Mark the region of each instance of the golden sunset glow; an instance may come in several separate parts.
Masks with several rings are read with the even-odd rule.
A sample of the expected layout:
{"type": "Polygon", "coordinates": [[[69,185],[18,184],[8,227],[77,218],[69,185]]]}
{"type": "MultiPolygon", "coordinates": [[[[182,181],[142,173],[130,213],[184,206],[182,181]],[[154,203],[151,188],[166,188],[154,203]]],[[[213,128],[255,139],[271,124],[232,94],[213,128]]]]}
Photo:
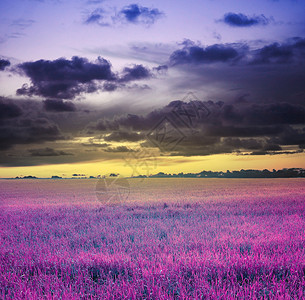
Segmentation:
{"type": "Polygon", "coordinates": [[[73,174],[83,174],[87,177],[91,176],[106,175],[110,173],[118,173],[125,177],[136,176],[140,174],[145,175],[155,174],[160,172],[169,173],[197,173],[204,170],[221,171],[247,169],[255,169],[259,170],[266,169],[273,170],[271,169],[293,168],[297,167],[301,168],[305,168],[305,155],[303,154],[285,155],[278,155],[275,159],[269,156],[248,156],[226,155],[199,156],[193,157],[155,157],[146,160],[147,164],[143,165],[143,160],[124,160],[120,159],[106,161],[100,160],[76,163],[17,167],[1,167],[2,178],[9,178],[19,176],[28,176],[30,175],[43,178],[47,178],[53,176],[60,176],[66,178],[71,178],[73,174]]]}

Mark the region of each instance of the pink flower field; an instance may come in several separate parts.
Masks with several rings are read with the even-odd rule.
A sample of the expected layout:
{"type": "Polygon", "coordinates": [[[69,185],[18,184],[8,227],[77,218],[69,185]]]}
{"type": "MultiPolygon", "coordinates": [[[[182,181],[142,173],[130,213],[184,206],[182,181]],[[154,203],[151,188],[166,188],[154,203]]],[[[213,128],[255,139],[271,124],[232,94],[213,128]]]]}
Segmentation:
{"type": "Polygon", "coordinates": [[[129,179],[130,193],[126,202],[121,205],[103,205],[96,196],[96,179],[55,180],[0,180],[0,299],[305,299],[305,179],[193,179],[129,179]]]}

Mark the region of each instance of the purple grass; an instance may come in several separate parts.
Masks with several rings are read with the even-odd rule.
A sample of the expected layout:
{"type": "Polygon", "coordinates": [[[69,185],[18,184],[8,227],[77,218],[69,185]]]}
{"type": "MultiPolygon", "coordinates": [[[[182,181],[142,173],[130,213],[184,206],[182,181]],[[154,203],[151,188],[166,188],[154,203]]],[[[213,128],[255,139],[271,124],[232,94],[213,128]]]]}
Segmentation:
{"type": "Polygon", "coordinates": [[[94,180],[40,180],[0,181],[0,299],[301,299],[305,297],[305,179],[247,179],[243,180],[229,179],[149,179],[144,181],[131,180],[131,193],[125,205],[105,208],[94,198],[94,180]]]}

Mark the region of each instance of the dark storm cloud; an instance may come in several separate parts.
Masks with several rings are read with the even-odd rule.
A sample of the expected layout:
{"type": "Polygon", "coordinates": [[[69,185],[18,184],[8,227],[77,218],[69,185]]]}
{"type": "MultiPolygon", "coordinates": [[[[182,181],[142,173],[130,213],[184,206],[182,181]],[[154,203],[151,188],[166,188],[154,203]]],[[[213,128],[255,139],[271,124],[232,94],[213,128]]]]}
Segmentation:
{"type": "Polygon", "coordinates": [[[248,16],[244,14],[240,13],[236,13],[228,12],[230,13],[225,14],[222,20],[225,23],[231,26],[238,27],[249,27],[257,25],[265,25],[269,24],[270,20],[265,17],[264,15],[260,15],[248,16]]]}
{"type": "Polygon", "coordinates": [[[123,73],[121,76],[120,81],[123,82],[128,82],[136,80],[148,79],[148,78],[152,77],[152,74],[150,70],[142,65],[135,65],[131,67],[126,67],[123,69],[123,73]]]}
{"type": "Polygon", "coordinates": [[[189,63],[194,64],[206,64],[220,62],[227,62],[237,58],[239,55],[238,51],[231,46],[229,46],[218,44],[206,47],[202,47],[197,45],[186,45],[182,50],[177,50],[171,54],[170,59],[170,64],[173,65],[185,64],[189,63]]]}
{"type": "Polygon", "coordinates": [[[141,6],[137,4],[131,4],[129,5],[124,7],[120,12],[120,13],[124,18],[127,22],[134,23],[152,24],[159,18],[164,14],[156,8],[150,8],[141,6]]]}
{"type": "Polygon", "coordinates": [[[305,107],[297,104],[284,103],[279,103],[255,104],[246,102],[221,104],[210,101],[193,101],[188,103],[178,100],[172,102],[160,109],[152,111],[145,116],[134,115],[130,114],[125,117],[121,117],[114,120],[100,120],[95,125],[91,125],[90,129],[95,129],[99,131],[117,131],[123,128],[133,131],[145,131],[151,129],[155,123],[165,117],[172,118],[174,112],[175,114],[182,112],[186,115],[187,111],[194,119],[195,114],[204,113],[203,107],[207,113],[198,120],[198,126],[205,125],[205,130],[209,132],[214,136],[257,136],[267,134],[276,134],[280,132],[284,125],[294,125],[305,124],[305,107]]]}
{"type": "Polygon", "coordinates": [[[4,150],[8,149],[17,144],[29,144],[42,143],[48,141],[54,141],[64,139],[57,125],[44,118],[37,118],[33,119],[23,118],[19,118],[11,122],[7,122],[0,127],[0,150],[4,150]]]}
{"type": "Polygon", "coordinates": [[[222,111],[222,117],[227,123],[232,124],[236,123],[243,124],[241,123],[252,125],[273,125],[296,124],[304,124],[305,120],[305,107],[301,105],[282,102],[280,103],[254,104],[242,104],[238,105],[234,104],[229,104],[225,105],[222,111]]]}
{"type": "Polygon", "coordinates": [[[42,113],[42,106],[40,102],[27,100],[20,100],[4,98],[0,98],[0,150],[4,150],[12,148],[15,145],[43,143],[43,142],[61,140],[64,138],[59,128],[52,120],[48,119],[47,115],[42,113]]]}
{"type": "Polygon", "coordinates": [[[270,139],[270,141],[276,144],[287,145],[298,145],[301,149],[305,142],[305,127],[301,129],[302,128],[298,128],[286,127],[280,135],[275,136],[270,139]]]}
{"type": "MultiPolygon", "coordinates": [[[[233,58],[225,56],[228,60],[221,61],[218,59],[211,60],[203,59],[206,47],[191,41],[186,41],[182,43],[182,49],[173,51],[168,62],[168,66],[180,72],[181,76],[176,78],[175,82],[172,84],[172,88],[182,93],[186,90],[201,90],[204,88],[208,93],[207,97],[222,99],[226,102],[237,98],[247,94],[246,99],[250,99],[254,102],[284,102],[304,104],[305,90],[305,71],[304,67],[305,59],[305,38],[295,37],[280,43],[276,43],[268,44],[262,47],[256,47],[245,44],[231,44],[227,45],[223,44],[221,48],[233,48],[239,54],[233,58]],[[202,55],[194,55],[198,51],[202,55]]],[[[213,49],[215,45],[210,46],[213,49]]]]}
{"type": "Polygon", "coordinates": [[[300,105],[295,105],[288,103],[270,103],[272,104],[260,105],[252,105],[250,111],[243,117],[248,118],[248,122],[250,122],[253,124],[305,124],[305,107],[300,105]]]}
{"type": "Polygon", "coordinates": [[[46,111],[55,112],[68,112],[75,111],[76,109],[75,105],[71,102],[69,101],[65,101],[58,99],[56,99],[52,100],[48,99],[43,101],[44,108],[46,111]]]}
{"type": "Polygon", "coordinates": [[[263,144],[261,140],[256,139],[252,138],[240,139],[242,138],[235,138],[229,137],[231,138],[227,138],[223,139],[223,143],[234,148],[235,149],[241,149],[256,150],[261,149],[263,148],[263,144]]]}
{"type": "MultiPolygon", "coordinates": [[[[151,129],[160,120],[165,116],[171,112],[172,108],[171,108],[170,104],[160,109],[153,111],[144,116],[131,114],[117,118],[113,120],[109,120],[105,119],[100,120],[94,124],[90,124],[88,127],[89,130],[95,130],[99,132],[105,132],[103,133],[112,132],[110,133],[117,132],[137,132],[142,131],[140,132],[145,132],[151,129]]],[[[135,137],[133,134],[130,139],[134,140],[135,137]]],[[[136,137],[140,137],[137,133],[136,137]]]]}
{"type": "MultiPolygon", "coordinates": [[[[196,100],[187,103],[177,100],[158,110],[153,111],[144,116],[130,115],[112,120],[102,120],[89,126],[92,130],[103,131],[104,141],[131,142],[141,141],[157,128],[159,137],[169,132],[173,135],[177,127],[184,137],[171,153],[171,155],[204,155],[245,151],[277,152],[282,150],[282,145],[301,146],[305,143],[305,131],[293,127],[305,124],[305,113],[304,106],[295,104],[283,103],[254,104],[246,102],[238,102],[219,105],[211,101],[205,102],[196,100]],[[162,126],[158,127],[165,118],[173,125],[167,129],[162,126]],[[206,106],[208,114],[201,108],[206,106]],[[186,122],[191,119],[190,123],[186,122]]],[[[141,146],[153,146],[145,142],[141,146]]]]}
{"type": "Polygon", "coordinates": [[[212,125],[207,128],[207,135],[213,136],[226,137],[255,137],[269,135],[275,135],[281,133],[284,129],[280,126],[248,126],[244,125],[242,126],[238,125],[234,126],[212,125]]]}
{"type": "Polygon", "coordinates": [[[40,60],[33,62],[26,62],[19,65],[19,67],[31,80],[32,84],[29,88],[26,84],[21,88],[17,90],[17,94],[22,95],[36,95],[53,98],[58,98],[71,99],[83,92],[91,93],[96,91],[98,87],[94,80],[105,81],[110,81],[115,80],[115,75],[111,70],[111,66],[109,62],[103,58],[99,57],[95,63],[90,62],[85,58],[75,56],[70,60],[60,58],[53,61],[47,60],[40,60]]]}
{"type": "Polygon", "coordinates": [[[29,152],[31,156],[60,156],[67,155],[71,155],[73,154],[60,150],[56,150],[52,148],[48,147],[44,148],[30,149],[27,151],[29,152]]]}
{"type": "Polygon", "coordinates": [[[265,46],[262,48],[254,51],[254,56],[251,62],[253,64],[261,64],[280,63],[284,64],[285,63],[290,63],[298,61],[304,61],[305,57],[305,39],[301,38],[295,38],[290,41],[282,44],[278,43],[274,43],[270,45],[265,46]]]}
{"type": "Polygon", "coordinates": [[[10,61],[9,61],[5,59],[0,59],[0,71],[3,71],[6,67],[10,66],[10,61]]]}
{"type": "Polygon", "coordinates": [[[62,102],[62,99],[73,99],[77,96],[84,93],[93,93],[101,90],[110,92],[122,88],[134,88],[126,84],[134,81],[152,78],[154,76],[153,71],[143,65],[137,64],[124,68],[121,73],[116,74],[112,71],[110,62],[100,57],[94,62],[90,62],[85,58],[75,56],[70,60],[60,58],[52,61],[46,60],[40,60],[33,62],[26,62],[19,65],[17,69],[30,78],[32,85],[25,84],[17,90],[17,95],[24,95],[31,96],[35,95],[53,99],[45,101],[45,107],[47,110],[68,111],[76,109],[70,102],[62,102]]]}
{"type": "Polygon", "coordinates": [[[120,85],[116,83],[112,82],[105,82],[102,87],[102,90],[110,92],[112,92],[118,89],[120,85]]]}
{"type": "Polygon", "coordinates": [[[281,43],[273,43],[257,49],[250,49],[247,44],[216,44],[205,47],[199,44],[196,44],[192,41],[186,40],[181,44],[183,48],[175,51],[170,55],[169,64],[173,66],[181,64],[210,64],[219,62],[228,63],[235,62],[232,66],[237,65],[245,65],[243,66],[259,64],[263,65],[291,63],[301,62],[300,61],[304,62],[305,56],[305,38],[296,37],[281,43]]]}
{"type": "Polygon", "coordinates": [[[11,118],[15,118],[21,116],[22,114],[22,109],[10,100],[6,99],[0,97],[0,124],[1,126],[2,120],[11,118]]]}
{"type": "MultiPolygon", "coordinates": [[[[20,94],[44,96],[43,102],[32,101],[31,115],[25,109],[28,104],[21,105],[22,101],[16,102],[5,99],[0,102],[0,148],[7,149],[18,144],[33,144],[59,140],[64,138],[59,128],[71,135],[76,137],[76,128],[86,126],[87,122],[95,122],[86,127],[92,131],[85,134],[90,137],[100,135],[101,139],[81,144],[85,146],[116,150],[110,142],[142,142],[143,146],[156,146],[145,140],[147,136],[166,116],[183,133],[184,137],[174,150],[169,151],[171,155],[205,155],[223,153],[239,153],[243,151],[267,154],[285,152],[289,149],[303,149],[305,144],[305,90],[304,86],[305,78],[304,64],[305,54],[305,39],[294,38],[281,43],[271,44],[257,49],[239,44],[217,44],[206,47],[189,41],[182,44],[182,49],[173,52],[167,65],[160,64],[159,67],[149,68],[140,64],[127,66],[120,72],[114,73],[109,62],[100,58],[97,62],[90,62],[84,58],[60,59],[52,61],[43,60],[21,64],[19,68],[30,78],[32,84],[19,90],[20,94]],[[74,111],[76,106],[65,99],[73,99],[81,93],[133,88],[132,82],[153,78],[168,68],[175,68],[175,73],[182,71],[181,81],[176,86],[182,90],[199,88],[207,89],[212,86],[218,92],[224,83],[224,92],[212,98],[208,93],[206,99],[218,99],[214,101],[193,101],[188,103],[178,100],[145,115],[132,114],[109,119],[119,113],[93,112],[90,107],[90,114],[82,114],[79,109],[72,120],[64,120],[65,112],[74,111]],[[192,120],[194,127],[190,128],[188,123],[189,113],[200,118],[192,120]],[[174,113],[178,107],[184,114],[182,122],[174,113]],[[96,121],[101,115],[104,119],[96,121]],[[233,92],[238,94],[231,98],[233,92]],[[203,107],[209,108],[205,113],[203,107]]],[[[72,155],[65,158],[73,160],[80,158],[72,155]]],[[[31,150],[39,146],[30,146],[31,150]]],[[[84,102],[83,109],[88,108],[84,102]]],[[[127,108],[122,107],[120,112],[127,108]]]]}

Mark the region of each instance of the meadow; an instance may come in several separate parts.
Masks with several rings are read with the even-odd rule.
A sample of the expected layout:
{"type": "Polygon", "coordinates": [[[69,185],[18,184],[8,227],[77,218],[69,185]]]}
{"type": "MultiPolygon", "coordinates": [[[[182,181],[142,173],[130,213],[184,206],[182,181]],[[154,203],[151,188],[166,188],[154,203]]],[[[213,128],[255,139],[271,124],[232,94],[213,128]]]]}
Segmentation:
{"type": "Polygon", "coordinates": [[[55,180],[0,180],[0,299],[305,299],[305,179],[193,179],[129,179],[130,193],[124,205],[106,206],[96,197],[96,179],[55,180]]]}

